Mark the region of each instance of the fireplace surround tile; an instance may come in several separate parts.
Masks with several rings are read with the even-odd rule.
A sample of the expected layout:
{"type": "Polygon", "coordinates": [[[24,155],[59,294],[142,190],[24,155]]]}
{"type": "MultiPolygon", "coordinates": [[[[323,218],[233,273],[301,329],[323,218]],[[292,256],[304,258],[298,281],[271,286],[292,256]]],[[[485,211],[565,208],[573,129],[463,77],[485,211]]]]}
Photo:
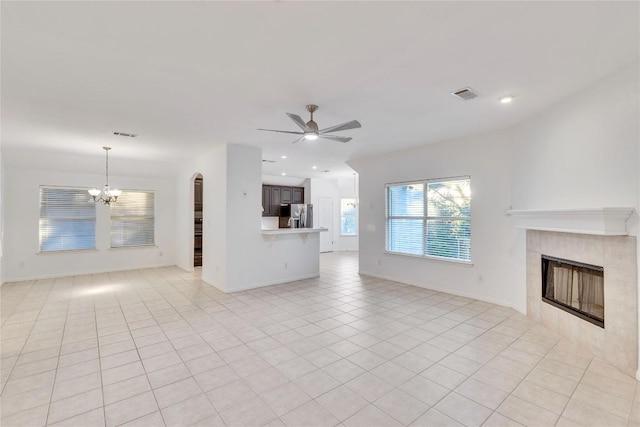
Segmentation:
{"type": "Polygon", "coordinates": [[[604,240],[604,263],[610,268],[616,268],[625,270],[635,272],[635,268],[637,256],[636,251],[636,241],[626,236],[611,236],[604,240]]]}
{"type": "Polygon", "coordinates": [[[598,265],[603,265],[604,236],[576,234],[555,232],[542,231],[540,234],[540,253],[550,256],[555,257],[578,261],[589,264],[598,265]]]}
{"type": "Polygon", "coordinates": [[[596,356],[600,357],[634,377],[637,369],[638,333],[637,317],[638,313],[637,300],[636,238],[632,236],[605,236],[546,231],[527,230],[527,316],[589,351],[596,356]],[[541,254],[604,267],[605,287],[605,327],[601,328],[541,301],[541,254]]]}

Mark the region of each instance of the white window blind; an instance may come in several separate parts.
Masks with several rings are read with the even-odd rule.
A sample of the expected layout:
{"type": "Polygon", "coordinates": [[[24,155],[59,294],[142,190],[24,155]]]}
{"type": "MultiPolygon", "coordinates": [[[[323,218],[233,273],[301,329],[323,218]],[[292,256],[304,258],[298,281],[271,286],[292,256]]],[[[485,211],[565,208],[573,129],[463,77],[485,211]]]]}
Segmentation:
{"type": "Polygon", "coordinates": [[[155,196],[154,192],[146,191],[130,191],[124,190],[118,198],[117,202],[111,206],[111,248],[155,245],[155,196]]]}
{"type": "Polygon", "coordinates": [[[349,198],[345,199],[341,199],[341,236],[355,236],[357,233],[357,223],[356,200],[353,198],[349,198]]]}
{"type": "Polygon", "coordinates": [[[96,217],[95,204],[89,202],[89,197],[86,189],[51,187],[42,186],[40,192],[39,248],[41,252],[68,250],[95,249],[95,223],[96,217]]]}
{"type": "Polygon", "coordinates": [[[471,256],[471,208],[470,179],[465,177],[442,180],[436,180],[386,185],[386,250],[393,253],[444,258],[470,262],[471,256]]]}

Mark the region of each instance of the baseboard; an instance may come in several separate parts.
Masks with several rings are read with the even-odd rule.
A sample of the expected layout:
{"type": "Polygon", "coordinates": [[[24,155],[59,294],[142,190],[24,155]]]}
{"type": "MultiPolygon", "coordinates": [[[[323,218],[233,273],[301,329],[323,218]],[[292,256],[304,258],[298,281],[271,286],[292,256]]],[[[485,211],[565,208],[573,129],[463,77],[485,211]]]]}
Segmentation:
{"type": "Polygon", "coordinates": [[[133,267],[108,269],[104,270],[82,271],[72,272],[61,274],[49,274],[29,276],[12,280],[7,280],[2,283],[18,283],[28,281],[60,278],[85,275],[100,274],[115,272],[130,271],[135,270],[156,268],[171,267],[178,267],[174,264],[158,264],[156,265],[145,265],[133,267]]]}
{"type": "Polygon", "coordinates": [[[489,303],[511,308],[519,312],[522,312],[516,307],[507,301],[480,296],[449,289],[444,287],[434,286],[427,286],[423,284],[408,281],[390,276],[384,275],[378,273],[368,272],[360,270],[359,274],[396,282],[431,290],[477,300],[489,303]]]}
{"type": "Polygon", "coordinates": [[[283,280],[270,282],[266,282],[255,284],[243,286],[238,286],[225,290],[222,289],[218,286],[203,279],[204,282],[208,284],[225,293],[230,293],[242,291],[255,289],[259,288],[287,283],[303,280],[311,279],[320,277],[320,274],[312,274],[310,275],[305,275],[288,278],[283,280]]]}

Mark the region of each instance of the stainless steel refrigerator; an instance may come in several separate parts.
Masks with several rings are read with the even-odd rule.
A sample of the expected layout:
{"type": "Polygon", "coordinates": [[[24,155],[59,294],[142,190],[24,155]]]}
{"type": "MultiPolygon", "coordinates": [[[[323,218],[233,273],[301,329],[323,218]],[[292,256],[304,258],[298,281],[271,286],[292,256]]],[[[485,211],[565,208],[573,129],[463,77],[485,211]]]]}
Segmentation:
{"type": "Polygon", "coordinates": [[[307,228],[313,228],[313,204],[290,204],[290,211],[291,223],[290,227],[307,228]]]}

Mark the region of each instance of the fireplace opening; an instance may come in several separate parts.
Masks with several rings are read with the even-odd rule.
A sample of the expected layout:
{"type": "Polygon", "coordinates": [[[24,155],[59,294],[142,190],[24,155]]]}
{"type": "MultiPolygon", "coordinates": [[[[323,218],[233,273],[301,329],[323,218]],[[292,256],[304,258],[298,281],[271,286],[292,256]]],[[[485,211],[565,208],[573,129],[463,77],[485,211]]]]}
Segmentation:
{"type": "Polygon", "coordinates": [[[604,268],[587,264],[542,255],[542,300],[556,307],[575,315],[604,329],[604,268]]]}

